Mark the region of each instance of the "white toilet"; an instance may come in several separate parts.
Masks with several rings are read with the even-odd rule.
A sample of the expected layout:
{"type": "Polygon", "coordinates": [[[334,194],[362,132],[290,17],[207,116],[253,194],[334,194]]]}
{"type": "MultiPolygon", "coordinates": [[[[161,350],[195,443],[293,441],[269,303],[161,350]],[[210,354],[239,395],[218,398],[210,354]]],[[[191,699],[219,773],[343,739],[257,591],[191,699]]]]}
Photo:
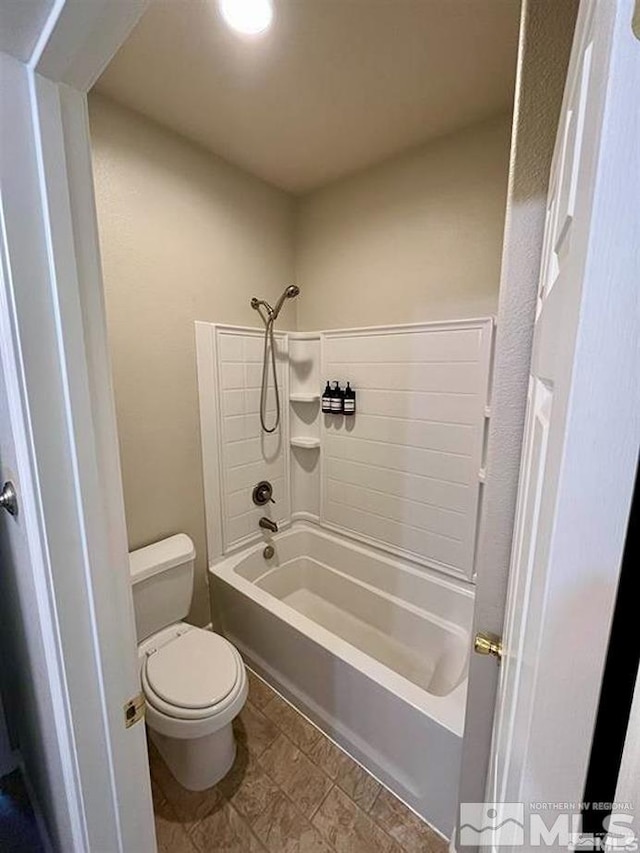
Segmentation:
{"type": "Polygon", "coordinates": [[[192,598],[195,553],[194,545],[188,536],[180,534],[130,553],[130,566],[137,631],[141,681],[147,705],[146,720],[150,736],[175,778],[188,790],[203,790],[214,785],[225,776],[234,763],[236,749],[231,721],[239,714],[247,698],[248,684],[244,663],[235,647],[221,636],[181,621],[188,612],[192,598]]]}

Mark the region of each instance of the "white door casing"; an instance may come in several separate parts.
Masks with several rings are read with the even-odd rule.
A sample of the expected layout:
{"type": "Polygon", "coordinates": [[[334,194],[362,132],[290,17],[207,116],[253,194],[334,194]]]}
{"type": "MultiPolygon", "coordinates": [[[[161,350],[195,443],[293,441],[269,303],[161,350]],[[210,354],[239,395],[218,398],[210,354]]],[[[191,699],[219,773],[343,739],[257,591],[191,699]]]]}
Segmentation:
{"type": "MultiPolygon", "coordinates": [[[[640,395],[636,376],[640,319],[637,302],[640,177],[640,140],[637,99],[640,83],[640,46],[631,33],[632,3],[583,0],[579,14],[552,166],[531,367],[528,406],[504,636],[504,651],[486,801],[581,803],[633,487],[638,449],[640,395]]],[[[550,826],[562,810],[547,810],[544,821],[550,826]]]]}
{"type": "Polygon", "coordinates": [[[33,579],[34,591],[23,616],[48,633],[49,666],[31,672],[38,690],[56,692],[51,740],[59,744],[64,777],[42,764],[58,794],[67,798],[67,822],[62,807],[49,817],[55,847],[67,851],[151,851],[156,849],[144,729],[141,722],[126,728],[124,705],[140,691],[128,565],[127,548],[94,203],[85,93],[132,28],[145,3],[134,0],[124,4],[95,0],[90,3],[58,0],[41,32],[33,57],[26,64],[2,53],[2,83],[0,166],[4,217],[2,327],[5,331],[3,361],[16,390],[8,408],[13,432],[25,443],[28,463],[20,468],[22,495],[33,495],[33,512],[22,515],[28,538],[39,545],[38,560],[23,561],[20,568],[33,579]]]}
{"type": "MultiPolygon", "coordinates": [[[[60,689],[63,679],[56,643],[56,626],[50,616],[50,599],[46,581],[46,564],[34,519],[37,513],[37,496],[32,488],[27,429],[21,414],[17,376],[19,369],[10,346],[11,334],[6,312],[7,276],[6,257],[0,245],[0,487],[6,481],[12,482],[17,495],[17,515],[11,515],[3,509],[0,513],[0,667],[1,685],[5,692],[7,723],[12,735],[11,746],[20,752],[10,754],[11,763],[0,767],[0,775],[14,768],[18,756],[30,772],[28,781],[50,826],[56,826],[51,839],[52,844],[71,847],[82,838],[80,809],[72,794],[74,772],[71,737],[60,689]],[[31,614],[35,611],[40,615],[36,620],[31,614]]],[[[0,197],[0,240],[4,246],[4,219],[0,197]]]]}

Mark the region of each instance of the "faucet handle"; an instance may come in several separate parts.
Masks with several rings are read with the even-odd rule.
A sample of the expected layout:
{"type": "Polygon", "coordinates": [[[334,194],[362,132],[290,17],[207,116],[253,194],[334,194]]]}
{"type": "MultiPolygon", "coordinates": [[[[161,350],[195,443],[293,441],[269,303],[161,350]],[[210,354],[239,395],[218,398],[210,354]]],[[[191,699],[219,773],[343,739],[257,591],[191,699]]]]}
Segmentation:
{"type": "Polygon", "coordinates": [[[256,506],[263,506],[269,502],[276,503],[272,496],[273,491],[271,483],[268,481],[264,480],[255,485],[252,492],[252,500],[256,506]]]}

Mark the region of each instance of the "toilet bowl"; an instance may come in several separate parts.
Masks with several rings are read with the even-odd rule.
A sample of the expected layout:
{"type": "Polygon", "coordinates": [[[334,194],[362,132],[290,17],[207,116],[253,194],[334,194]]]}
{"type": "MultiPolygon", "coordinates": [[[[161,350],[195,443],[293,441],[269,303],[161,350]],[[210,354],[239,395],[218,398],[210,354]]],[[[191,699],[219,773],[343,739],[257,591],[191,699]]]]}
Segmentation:
{"type": "Polygon", "coordinates": [[[223,636],[173,619],[185,616],[190,604],[195,553],[191,539],[181,534],[131,553],[130,560],[136,620],[141,683],[146,702],[146,722],[150,737],[178,782],[189,790],[203,790],[214,785],[224,777],[234,763],[236,750],[232,722],[244,706],[248,690],[246,671],[238,651],[223,636]]]}

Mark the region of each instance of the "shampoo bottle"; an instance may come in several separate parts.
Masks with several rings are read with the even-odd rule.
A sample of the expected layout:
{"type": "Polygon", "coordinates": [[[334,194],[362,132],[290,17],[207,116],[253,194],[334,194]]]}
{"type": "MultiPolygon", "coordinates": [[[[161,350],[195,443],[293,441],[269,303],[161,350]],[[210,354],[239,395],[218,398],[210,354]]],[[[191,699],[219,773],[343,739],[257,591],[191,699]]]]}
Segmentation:
{"type": "Polygon", "coordinates": [[[322,413],[331,413],[332,409],[332,393],[329,382],[327,380],[325,389],[322,395],[322,413]]]}
{"type": "Polygon", "coordinates": [[[354,415],[356,408],[356,393],[350,386],[348,381],[344,392],[343,405],[343,411],[345,415],[354,415]]]}
{"type": "Polygon", "coordinates": [[[331,414],[341,414],[343,411],[343,393],[339,385],[339,381],[334,382],[334,387],[332,391],[331,402],[331,414]]]}

